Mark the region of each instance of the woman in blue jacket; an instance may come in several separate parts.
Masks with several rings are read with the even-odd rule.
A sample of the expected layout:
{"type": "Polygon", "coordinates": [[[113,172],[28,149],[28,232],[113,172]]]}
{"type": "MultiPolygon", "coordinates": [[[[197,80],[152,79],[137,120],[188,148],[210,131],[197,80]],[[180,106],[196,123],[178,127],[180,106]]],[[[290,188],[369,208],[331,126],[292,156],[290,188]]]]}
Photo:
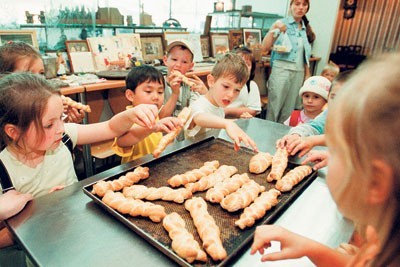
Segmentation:
{"type": "Polygon", "coordinates": [[[310,76],[309,61],[311,54],[311,46],[307,38],[306,27],[302,19],[308,11],[310,6],[309,0],[291,0],[290,5],[290,11],[291,15],[283,19],[276,21],[264,38],[262,46],[263,52],[269,52],[272,48],[271,61],[271,73],[267,84],[269,101],[268,105],[267,118],[269,120],[282,123],[288,118],[293,110],[301,108],[301,100],[299,97],[299,90],[303,84],[304,80],[310,76]],[[290,45],[286,47],[279,36],[285,33],[290,41],[290,45]],[[291,45],[291,49],[283,49],[290,48],[291,45]]]}

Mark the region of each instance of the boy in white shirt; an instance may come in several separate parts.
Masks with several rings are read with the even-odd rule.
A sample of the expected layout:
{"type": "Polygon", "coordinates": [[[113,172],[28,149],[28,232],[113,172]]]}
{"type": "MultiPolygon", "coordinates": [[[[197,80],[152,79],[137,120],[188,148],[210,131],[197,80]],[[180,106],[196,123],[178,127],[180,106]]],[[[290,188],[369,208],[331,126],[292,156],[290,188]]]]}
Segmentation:
{"type": "Polygon", "coordinates": [[[233,102],[238,96],[241,90],[249,77],[249,72],[245,62],[240,55],[233,54],[227,54],[218,61],[211,72],[207,77],[209,88],[208,92],[204,95],[200,96],[196,101],[190,104],[192,113],[185,127],[187,137],[192,137],[199,133],[203,133],[211,128],[218,129],[224,129],[234,142],[234,149],[238,150],[242,141],[248,146],[251,146],[256,151],[258,151],[255,143],[233,120],[225,119],[224,108],[233,102]]]}

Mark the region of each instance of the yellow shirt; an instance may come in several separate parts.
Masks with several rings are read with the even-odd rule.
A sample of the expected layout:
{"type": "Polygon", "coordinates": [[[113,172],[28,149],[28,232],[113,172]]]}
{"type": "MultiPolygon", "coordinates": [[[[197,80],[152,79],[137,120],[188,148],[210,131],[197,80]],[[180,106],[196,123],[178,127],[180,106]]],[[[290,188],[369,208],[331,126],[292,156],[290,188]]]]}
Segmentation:
{"type": "MultiPolygon", "coordinates": [[[[151,134],[135,145],[131,147],[122,147],[118,146],[116,137],[114,141],[112,147],[113,151],[119,156],[122,157],[121,164],[126,163],[134,160],[144,156],[152,152],[157,146],[163,136],[161,132],[151,134]]],[[[130,105],[125,108],[127,109],[134,107],[130,105]]],[[[159,119],[157,116],[157,121],[159,119]]]]}
{"type": "Polygon", "coordinates": [[[150,153],[156,148],[162,137],[163,136],[161,132],[157,132],[151,134],[141,141],[135,145],[129,148],[123,147],[118,146],[117,142],[117,138],[116,137],[112,146],[113,149],[116,154],[122,157],[121,164],[126,163],[134,160],[144,156],[150,153]]]}

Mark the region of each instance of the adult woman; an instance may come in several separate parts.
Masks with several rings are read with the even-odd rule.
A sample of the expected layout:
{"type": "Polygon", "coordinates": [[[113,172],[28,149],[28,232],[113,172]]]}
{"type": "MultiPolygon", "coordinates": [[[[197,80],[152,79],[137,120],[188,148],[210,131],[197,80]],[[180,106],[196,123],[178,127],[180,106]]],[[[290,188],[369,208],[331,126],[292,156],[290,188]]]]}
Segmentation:
{"type": "Polygon", "coordinates": [[[291,0],[290,5],[290,11],[291,15],[281,20],[276,21],[264,38],[262,45],[263,52],[268,52],[272,49],[273,45],[282,45],[281,38],[277,39],[281,34],[286,33],[292,47],[290,51],[282,52],[272,50],[271,59],[271,66],[272,70],[268,83],[268,96],[269,100],[268,107],[267,119],[282,123],[288,118],[294,109],[300,109],[302,100],[298,97],[300,89],[305,79],[310,76],[309,63],[309,59],[311,55],[311,47],[307,37],[306,28],[302,19],[308,11],[310,6],[309,0],[291,0]]]}

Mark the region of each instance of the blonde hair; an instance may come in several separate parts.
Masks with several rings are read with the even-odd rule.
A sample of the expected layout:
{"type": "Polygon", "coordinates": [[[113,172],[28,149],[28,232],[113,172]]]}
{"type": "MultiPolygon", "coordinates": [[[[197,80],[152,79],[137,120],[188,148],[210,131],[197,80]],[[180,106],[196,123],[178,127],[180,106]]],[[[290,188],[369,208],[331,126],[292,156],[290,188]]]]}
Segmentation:
{"type": "MultiPolygon", "coordinates": [[[[353,206],[360,204],[360,200],[363,196],[373,172],[371,162],[377,159],[384,161],[392,168],[394,178],[392,195],[387,200],[386,210],[381,213],[392,220],[391,229],[377,229],[378,232],[388,230],[389,235],[387,239],[375,261],[374,266],[386,266],[395,260],[399,261],[398,251],[400,250],[400,216],[399,212],[400,192],[400,142],[396,133],[400,133],[400,121],[398,117],[400,113],[400,54],[388,54],[362,64],[345,84],[338,94],[338,98],[333,104],[328,114],[326,131],[328,146],[335,144],[345,165],[343,169],[348,172],[344,174],[347,179],[342,188],[343,189],[339,195],[338,202],[346,201],[353,206]],[[357,97],[354,97],[354,90],[357,90],[357,97]],[[358,194],[350,194],[356,192],[358,194]]],[[[368,218],[368,207],[357,206],[354,210],[359,210],[354,212],[364,212],[364,218],[368,218]]]]}
{"type": "Polygon", "coordinates": [[[327,71],[331,71],[332,72],[336,74],[334,75],[338,75],[340,73],[340,69],[339,66],[332,61],[329,61],[324,67],[322,71],[321,70],[321,74],[327,71]]]}
{"type": "Polygon", "coordinates": [[[217,80],[222,77],[232,77],[236,83],[245,84],[249,77],[249,72],[246,64],[244,60],[240,55],[231,53],[227,53],[215,64],[211,72],[211,76],[212,75],[216,81],[217,80]]]}

